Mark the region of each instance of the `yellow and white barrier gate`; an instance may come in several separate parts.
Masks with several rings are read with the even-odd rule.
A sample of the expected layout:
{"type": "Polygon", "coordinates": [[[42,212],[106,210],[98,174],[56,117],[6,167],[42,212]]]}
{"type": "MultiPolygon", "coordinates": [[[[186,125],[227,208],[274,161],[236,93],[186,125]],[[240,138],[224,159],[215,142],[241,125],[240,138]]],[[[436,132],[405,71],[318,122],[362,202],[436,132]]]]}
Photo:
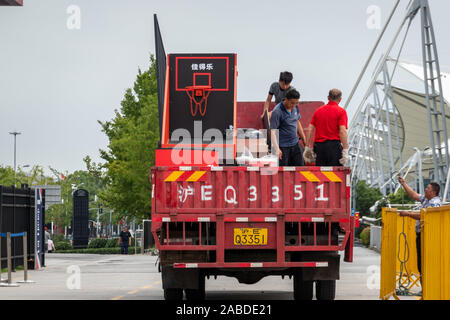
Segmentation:
{"type": "Polygon", "coordinates": [[[421,249],[422,279],[417,266],[417,257],[415,223],[414,219],[398,216],[397,209],[383,208],[382,213],[381,273],[380,282],[380,299],[387,299],[393,297],[399,300],[397,292],[419,292],[422,285],[422,296],[424,300],[450,300],[450,205],[437,208],[429,208],[421,211],[421,224],[422,228],[421,237],[421,249]]]}
{"type": "Polygon", "coordinates": [[[423,210],[421,216],[423,221],[422,228],[422,235],[421,244],[422,248],[423,296],[423,300],[450,300],[450,206],[443,206],[436,208],[430,208],[423,210]]]}

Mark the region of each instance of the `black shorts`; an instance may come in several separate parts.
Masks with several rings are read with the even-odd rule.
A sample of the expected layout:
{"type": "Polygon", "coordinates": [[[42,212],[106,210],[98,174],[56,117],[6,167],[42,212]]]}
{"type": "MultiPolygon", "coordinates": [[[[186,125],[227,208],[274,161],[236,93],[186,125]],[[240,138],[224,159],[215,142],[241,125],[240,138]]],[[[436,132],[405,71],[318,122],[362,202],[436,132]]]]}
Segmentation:
{"type": "Polygon", "coordinates": [[[342,152],[343,148],[341,142],[337,140],[326,140],[328,141],[314,143],[314,151],[317,157],[316,160],[316,166],[343,166],[338,162],[342,157],[342,152]]]}
{"type": "Polygon", "coordinates": [[[305,165],[303,157],[303,149],[299,143],[297,143],[297,144],[291,147],[280,147],[280,148],[282,152],[282,158],[279,162],[279,166],[303,166],[305,165]]]}

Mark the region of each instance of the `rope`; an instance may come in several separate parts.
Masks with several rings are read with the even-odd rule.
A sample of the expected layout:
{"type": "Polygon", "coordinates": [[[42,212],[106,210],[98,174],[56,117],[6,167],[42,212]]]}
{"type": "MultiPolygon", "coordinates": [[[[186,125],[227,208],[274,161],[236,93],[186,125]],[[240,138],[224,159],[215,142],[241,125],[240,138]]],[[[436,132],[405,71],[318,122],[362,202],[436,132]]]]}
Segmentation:
{"type": "MultiPolygon", "coordinates": [[[[399,279],[398,288],[395,293],[400,296],[407,296],[411,294],[408,288],[411,283],[410,279],[410,275],[407,269],[406,264],[409,260],[410,255],[409,248],[405,231],[405,217],[403,217],[402,222],[402,231],[399,235],[398,242],[398,253],[397,257],[400,262],[400,275],[399,279]],[[401,250],[401,241],[402,237],[404,240],[404,244],[403,260],[400,256],[401,250]],[[405,287],[402,282],[403,274],[405,273],[408,279],[408,283],[405,287]]],[[[402,203],[403,201],[403,193],[402,195],[402,203]]]]}

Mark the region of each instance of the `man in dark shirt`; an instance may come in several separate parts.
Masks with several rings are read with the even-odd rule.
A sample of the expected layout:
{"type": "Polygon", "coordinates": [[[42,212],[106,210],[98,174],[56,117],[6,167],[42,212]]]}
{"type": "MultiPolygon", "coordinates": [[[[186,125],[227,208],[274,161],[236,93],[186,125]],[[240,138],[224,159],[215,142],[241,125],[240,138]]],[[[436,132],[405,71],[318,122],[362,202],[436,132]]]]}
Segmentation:
{"type": "MultiPolygon", "coordinates": [[[[279,81],[271,84],[269,91],[268,96],[264,104],[263,114],[262,112],[261,118],[263,118],[265,113],[269,108],[273,97],[275,96],[275,103],[278,104],[284,100],[287,92],[291,87],[290,85],[293,79],[293,76],[291,72],[286,71],[280,73],[279,81]]],[[[270,118],[271,113],[270,111],[269,118],[270,118]]]]}
{"type": "Polygon", "coordinates": [[[276,153],[280,160],[279,163],[280,166],[304,166],[303,151],[299,143],[299,136],[304,142],[306,139],[304,132],[300,122],[301,117],[299,112],[298,105],[300,94],[296,89],[292,88],[286,93],[285,99],[274,108],[270,121],[270,127],[272,136],[272,140],[276,153]],[[279,137],[278,142],[274,131],[278,129],[279,137]]]}
{"type": "Polygon", "coordinates": [[[131,246],[131,233],[129,232],[127,227],[124,227],[119,236],[119,244],[121,248],[121,254],[128,254],[128,247],[131,246]]]}

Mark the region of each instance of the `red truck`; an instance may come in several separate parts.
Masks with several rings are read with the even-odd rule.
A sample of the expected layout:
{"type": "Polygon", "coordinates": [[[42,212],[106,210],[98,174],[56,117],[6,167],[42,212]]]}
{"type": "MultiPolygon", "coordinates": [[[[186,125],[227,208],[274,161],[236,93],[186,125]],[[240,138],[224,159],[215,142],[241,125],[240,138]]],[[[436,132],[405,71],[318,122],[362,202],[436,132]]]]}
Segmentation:
{"type": "MultiPolygon", "coordinates": [[[[294,299],[313,299],[313,284],[316,283],[316,299],[334,299],[336,282],[339,278],[340,251],[345,251],[344,261],[352,263],[354,221],[350,209],[350,169],[343,167],[252,167],[230,166],[154,166],[150,178],[152,189],[152,231],[159,254],[165,299],[182,299],[184,290],[187,299],[203,299],[205,295],[205,277],[224,275],[237,278],[240,283],[253,284],[266,276],[273,275],[293,277],[294,299]]],[[[263,106],[263,102],[238,102],[237,107],[237,127],[251,127],[260,129],[262,125],[258,117],[263,106]]],[[[320,106],[322,102],[300,103],[301,120],[303,127],[307,126],[315,109],[320,106]]]]}
{"type": "MultiPolygon", "coordinates": [[[[294,299],[313,299],[313,284],[316,283],[316,298],[332,300],[335,296],[336,280],[339,279],[340,251],[345,251],[344,261],[352,262],[354,220],[350,213],[350,169],[342,167],[308,167],[240,166],[236,160],[239,147],[237,128],[262,130],[261,114],[264,102],[237,102],[237,54],[165,54],[155,15],[155,29],[160,127],[160,147],[155,154],[155,164],[150,173],[152,200],[152,233],[158,250],[165,300],[182,300],[184,291],[188,300],[204,299],[205,295],[205,277],[228,276],[237,278],[240,283],[254,284],[264,277],[274,275],[293,277],[294,299]]],[[[307,127],[314,111],[324,103],[304,103],[299,104],[302,126],[307,127]]],[[[257,138],[257,145],[267,145],[268,140],[257,138]]]]}
{"type": "Polygon", "coordinates": [[[334,299],[336,281],[339,277],[340,258],[338,251],[345,250],[345,261],[352,262],[353,236],[353,218],[350,214],[350,172],[347,168],[331,167],[281,167],[277,168],[241,167],[154,167],[151,172],[152,190],[152,231],[159,253],[165,299],[182,299],[184,289],[187,299],[202,299],[205,295],[205,277],[223,275],[237,278],[240,283],[252,284],[269,275],[276,275],[294,277],[294,299],[312,299],[314,281],[316,285],[316,299],[334,299]]]}

